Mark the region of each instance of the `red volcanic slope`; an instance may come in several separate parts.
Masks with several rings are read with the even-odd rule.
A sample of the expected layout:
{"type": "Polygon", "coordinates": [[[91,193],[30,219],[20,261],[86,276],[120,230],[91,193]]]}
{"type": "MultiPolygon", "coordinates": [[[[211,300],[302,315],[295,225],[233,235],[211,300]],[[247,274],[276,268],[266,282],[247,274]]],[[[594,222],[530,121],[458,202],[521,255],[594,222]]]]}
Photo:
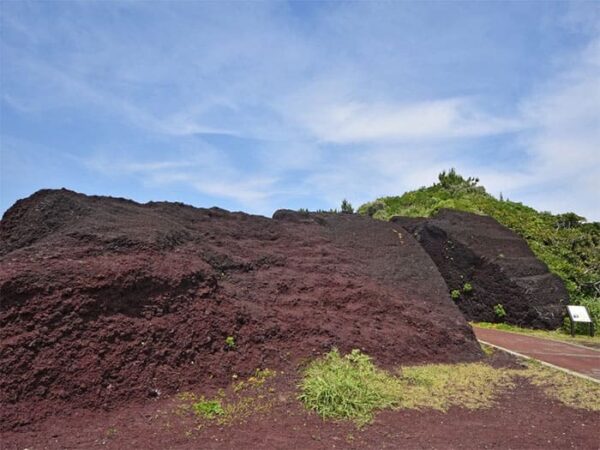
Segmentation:
{"type": "Polygon", "coordinates": [[[424,361],[463,361],[479,359],[482,353],[472,331],[448,294],[447,286],[427,253],[401,226],[355,215],[276,213],[275,219],[170,203],[139,204],[127,200],[104,197],[90,197],[65,190],[44,190],[16,203],[0,221],[0,420],[3,429],[15,429],[49,414],[79,408],[109,408],[128,401],[168,394],[184,388],[209,389],[227,384],[234,373],[243,377],[259,367],[279,368],[295,367],[298,362],[336,346],[343,352],[360,347],[383,366],[424,361]],[[235,339],[234,349],[224,343],[229,335],[235,339]]]}

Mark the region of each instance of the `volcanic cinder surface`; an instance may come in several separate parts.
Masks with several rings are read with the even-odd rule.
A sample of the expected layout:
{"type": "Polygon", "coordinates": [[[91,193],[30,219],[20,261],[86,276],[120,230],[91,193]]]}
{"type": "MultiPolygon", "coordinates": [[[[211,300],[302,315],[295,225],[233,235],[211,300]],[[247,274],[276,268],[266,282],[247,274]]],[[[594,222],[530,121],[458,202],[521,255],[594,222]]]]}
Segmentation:
{"type": "Polygon", "coordinates": [[[561,279],[550,272],[545,264],[536,257],[522,238],[490,217],[453,210],[443,209],[432,218],[422,218],[395,217],[390,220],[410,231],[432,258],[446,281],[449,289],[462,291],[456,302],[469,321],[497,321],[493,306],[501,303],[507,314],[504,320],[509,323],[537,328],[555,329],[561,325],[565,306],[568,302],[568,294],[561,279]],[[473,290],[465,293],[464,286],[468,282],[473,290]]]}
{"type": "Polygon", "coordinates": [[[216,209],[199,209],[176,203],[141,203],[105,197],[90,197],[65,190],[44,190],[16,203],[0,221],[0,427],[14,430],[49,415],[80,408],[110,408],[129,401],[167,395],[186,388],[210,389],[228,384],[233,374],[248,375],[258,368],[296,367],[301,361],[337,346],[343,352],[361,348],[385,368],[403,363],[468,361],[481,358],[481,350],[457,305],[449,298],[448,287],[428,253],[399,225],[346,214],[306,214],[280,210],[272,219],[216,209]],[[235,340],[233,348],[225,343],[229,335],[235,340]]]}

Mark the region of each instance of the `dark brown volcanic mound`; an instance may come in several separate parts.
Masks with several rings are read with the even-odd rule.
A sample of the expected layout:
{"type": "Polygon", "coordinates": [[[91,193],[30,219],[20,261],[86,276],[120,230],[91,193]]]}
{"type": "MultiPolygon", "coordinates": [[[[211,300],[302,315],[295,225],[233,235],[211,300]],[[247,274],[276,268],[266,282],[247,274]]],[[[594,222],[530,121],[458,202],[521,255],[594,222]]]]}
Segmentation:
{"type": "Polygon", "coordinates": [[[442,210],[432,218],[412,218],[398,217],[392,218],[392,222],[402,225],[414,235],[435,262],[450,289],[463,291],[457,303],[468,320],[494,322],[497,318],[493,310],[494,305],[502,304],[507,314],[503,321],[518,325],[540,328],[555,329],[561,325],[568,294],[562,281],[550,272],[545,264],[536,258],[524,239],[490,217],[452,210],[442,210]],[[474,289],[470,292],[464,292],[464,283],[470,283],[474,289]]]}
{"type": "Polygon", "coordinates": [[[353,215],[277,213],[275,219],[170,203],[139,204],[127,200],[103,197],[90,197],[65,190],[45,190],[14,204],[0,223],[0,421],[3,429],[10,429],[48,415],[80,408],[110,407],[128,401],[169,394],[183,388],[208,389],[228,384],[233,374],[245,376],[259,367],[277,368],[292,367],[305,358],[336,346],[345,351],[360,347],[385,367],[406,362],[475,360],[482,354],[471,330],[456,305],[449,298],[447,286],[431,259],[416,241],[398,225],[353,215]],[[235,348],[228,348],[224,341],[229,335],[235,338],[235,348]]]}

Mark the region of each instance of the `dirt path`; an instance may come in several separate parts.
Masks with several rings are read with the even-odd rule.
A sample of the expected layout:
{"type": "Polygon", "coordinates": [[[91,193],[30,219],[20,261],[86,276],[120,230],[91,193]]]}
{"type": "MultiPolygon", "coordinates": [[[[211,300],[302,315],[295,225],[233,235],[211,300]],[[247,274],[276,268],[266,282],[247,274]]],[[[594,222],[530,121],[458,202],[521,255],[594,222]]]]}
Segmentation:
{"type": "Polygon", "coordinates": [[[477,338],[482,341],[550,364],[582,374],[600,381],[600,351],[567,343],[498,330],[473,327],[477,338]]]}

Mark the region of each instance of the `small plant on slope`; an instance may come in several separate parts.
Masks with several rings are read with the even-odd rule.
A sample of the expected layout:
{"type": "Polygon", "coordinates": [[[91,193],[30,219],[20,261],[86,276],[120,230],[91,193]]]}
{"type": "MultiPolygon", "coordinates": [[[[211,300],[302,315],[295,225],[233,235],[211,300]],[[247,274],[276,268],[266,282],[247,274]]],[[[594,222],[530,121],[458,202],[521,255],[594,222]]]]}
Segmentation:
{"type": "Polygon", "coordinates": [[[450,295],[453,300],[458,300],[460,298],[461,294],[459,290],[455,289],[453,290],[452,290],[450,295]]]}
{"type": "Polygon", "coordinates": [[[463,292],[468,294],[469,292],[470,294],[473,290],[473,286],[469,283],[468,282],[464,284],[463,288],[463,292]]]}
{"type": "Polygon", "coordinates": [[[502,304],[498,304],[493,307],[493,309],[495,314],[498,319],[501,320],[506,316],[506,312],[502,304]]]}

